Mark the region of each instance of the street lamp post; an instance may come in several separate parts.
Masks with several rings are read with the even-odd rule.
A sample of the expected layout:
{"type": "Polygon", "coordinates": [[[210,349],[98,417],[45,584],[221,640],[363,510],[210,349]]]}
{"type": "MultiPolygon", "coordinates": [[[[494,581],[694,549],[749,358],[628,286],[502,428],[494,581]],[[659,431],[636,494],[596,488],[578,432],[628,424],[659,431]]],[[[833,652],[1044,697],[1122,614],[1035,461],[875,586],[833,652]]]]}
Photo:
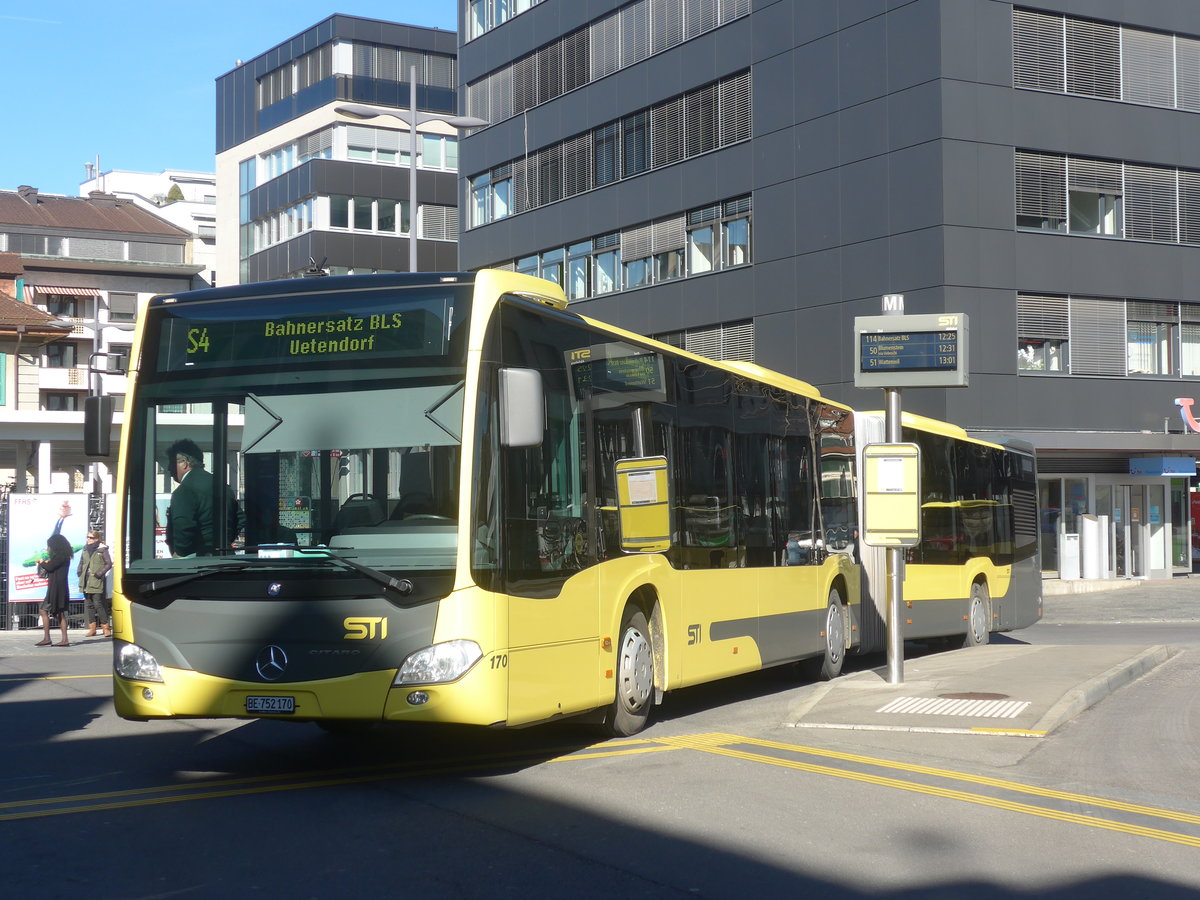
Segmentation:
{"type": "Polygon", "coordinates": [[[411,66],[410,71],[410,105],[407,111],[396,109],[355,104],[336,106],[335,112],[354,119],[371,119],[381,117],[392,117],[407,125],[410,131],[409,188],[409,272],[417,272],[417,223],[418,207],[417,198],[418,126],[430,122],[440,122],[457,129],[481,127],[491,124],[487,120],[469,116],[449,116],[417,110],[416,91],[416,66],[411,66]]]}

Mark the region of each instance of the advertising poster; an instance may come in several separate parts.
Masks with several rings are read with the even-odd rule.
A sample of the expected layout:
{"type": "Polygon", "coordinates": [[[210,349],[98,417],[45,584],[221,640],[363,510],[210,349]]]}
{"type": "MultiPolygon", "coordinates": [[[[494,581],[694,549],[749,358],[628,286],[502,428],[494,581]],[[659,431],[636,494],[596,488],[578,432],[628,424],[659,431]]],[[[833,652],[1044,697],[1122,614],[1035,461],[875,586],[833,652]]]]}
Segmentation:
{"type": "Polygon", "coordinates": [[[63,534],[71,544],[75,556],[69,568],[68,584],[70,600],[80,600],[84,597],[79,589],[77,572],[78,554],[85,544],[88,527],[88,498],[86,494],[9,494],[9,595],[9,602],[41,602],[46,594],[47,580],[37,575],[37,563],[47,557],[47,540],[55,531],[63,534]]]}

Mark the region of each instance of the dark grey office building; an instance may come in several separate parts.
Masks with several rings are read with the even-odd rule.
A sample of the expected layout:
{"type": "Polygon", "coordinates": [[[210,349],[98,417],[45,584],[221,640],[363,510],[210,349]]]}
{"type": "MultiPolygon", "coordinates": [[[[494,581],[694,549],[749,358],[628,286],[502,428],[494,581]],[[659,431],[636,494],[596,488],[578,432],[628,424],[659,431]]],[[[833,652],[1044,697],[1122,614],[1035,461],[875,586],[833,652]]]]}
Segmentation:
{"type": "Polygon", "coordinates": [[[415,89],[417,110],[417,269],[449,271],[457,266],[457,131],[442,120],[457,112],[456,33],[336,14],[217,79],[216,127],[218,202],[218,283],[228,284],[302,275],[313,260],[337,274],[408,271],[411,227],[409,168],[414,148],[410,126],[411,91],[415,89]]]}
{"type": "Polygon", "coordinates": [[[976,435],[1016,434],[1036,444],[1042,480],[1044,568],[1087,577],[1162,577],[1191,567],[1189,493],[1200,446],[1200,411],[1176,400],[1200,395],[1200,7],[1194,0],[820,0],[545,0],[513,10],[505,0],[473,0],[460,29],[460,85],[468,112],[494,123],[463,141],[460,166],[467,198],[459,247],[462,267],[510,266],[558,280],[581,312],[712,355],[746,358],[814,383],[827,395],[860,408],[879,408],[880,392],[854,389],[853,318],[879,314],[881,294],[902,293],[907,313],[966,313],[970,322],[970,386],[959,390],[907,389],[904,409],[960,424],[976,435]]]}

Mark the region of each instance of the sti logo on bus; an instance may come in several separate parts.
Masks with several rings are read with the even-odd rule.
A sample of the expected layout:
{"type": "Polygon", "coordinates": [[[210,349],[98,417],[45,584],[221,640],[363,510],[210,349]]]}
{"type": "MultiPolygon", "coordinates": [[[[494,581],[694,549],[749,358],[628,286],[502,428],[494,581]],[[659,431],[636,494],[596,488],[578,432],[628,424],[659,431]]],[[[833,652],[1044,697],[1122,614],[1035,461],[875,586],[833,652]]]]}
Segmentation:
{"type": "Polygon", "coordinates": [[[343,639],[350,640],[377,639],[387,639],[387,625],[388,621],[386,617],[367,617],[348,617],[344,619],[343,625],[346,630],[343,639]]]}
{"type": "Polygon", "coordinates": [[[572,361],[578,361],[592,358],[591,357],[592,353],[591,349],[581,349],[579,350],[571,351],[568,358],[572,361]]]}

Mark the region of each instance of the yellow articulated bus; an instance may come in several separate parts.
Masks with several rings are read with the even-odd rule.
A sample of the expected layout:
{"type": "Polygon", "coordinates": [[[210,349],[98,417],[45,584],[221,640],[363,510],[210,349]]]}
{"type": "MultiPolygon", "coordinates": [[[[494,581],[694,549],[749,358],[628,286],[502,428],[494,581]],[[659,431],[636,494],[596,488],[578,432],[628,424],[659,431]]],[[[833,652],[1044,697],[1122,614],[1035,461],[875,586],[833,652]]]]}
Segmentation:
{"type": "Polygon", "coordinates": [[[381,721],[439,722],[511,727],[588,714],[612,734],[636,734],[665,691],[796,660],[832,678],[874,615],[856,554],[855,415],[805,383],[749,365],[714,361],[575,315],[558,286],[511,272],[321,277],[154,297],[138,324],[119,461],[119,530],[114,591],[114,697],[118,714],[136,720],[183,717],[280,718],[341,730],[381,721]]]}
{"type": "MultiPolygon", "coordinates": [[[[920,446],[921,542],[905,553],[903,636],[907,639],[945,638],[946,645],[970,647],[988,643],[990,633],[1025,628],[1042,616],[1041,574],[1038,553],[1037,479],[1033,447],[1022,440],[999,438],[994,442],[973,438],[957,426],[911,414],[902,415],[902,440],[920,446]]],[[[884,547],[862,547],[864,610],[859,649],[864,652],[886,647],[886,564],[884,547]]],[[[883,412],[856,413],[856,441],[859,448],[885,439],[885,421],[883,412]]]]}

